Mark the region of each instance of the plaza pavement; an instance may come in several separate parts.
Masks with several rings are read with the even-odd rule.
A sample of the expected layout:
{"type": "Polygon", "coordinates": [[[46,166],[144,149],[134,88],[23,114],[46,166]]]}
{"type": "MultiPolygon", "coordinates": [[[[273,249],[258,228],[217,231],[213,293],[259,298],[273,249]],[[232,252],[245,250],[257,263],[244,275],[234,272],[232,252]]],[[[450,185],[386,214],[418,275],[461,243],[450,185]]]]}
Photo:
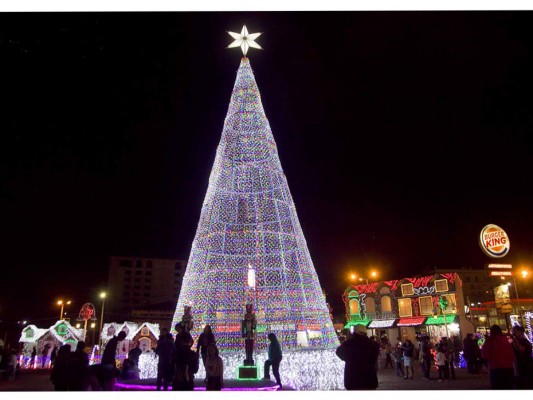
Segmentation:
{"type": "MultiPolygon", "coordinates": [[[[429,391],[438,390],[486,390],[490,389],[488,378],[487,374],[478,374],[472,375],[467,373],[465,369],[456,369],[456,380],[438,382],[436,370],[432,370],[431,375],[432,379],[428,381],[422,379],[420,368],[415,365],[415,375],[414,379],[405,379],[397,377],[393,369],[380,369],[378,372],[379,385],[378,390],[393,390],[397,391],[406,390],[425,390],[429,391]]],[[[19,377],[14,381],[10,381],[0,380],[0,391],[53,391],[53,386],[50,380],[50,370],[36,370],[34,371],[22,371],[19,377]]],[[[227,382],[226,387],[232,387],[232,382],[227,382]]]]}

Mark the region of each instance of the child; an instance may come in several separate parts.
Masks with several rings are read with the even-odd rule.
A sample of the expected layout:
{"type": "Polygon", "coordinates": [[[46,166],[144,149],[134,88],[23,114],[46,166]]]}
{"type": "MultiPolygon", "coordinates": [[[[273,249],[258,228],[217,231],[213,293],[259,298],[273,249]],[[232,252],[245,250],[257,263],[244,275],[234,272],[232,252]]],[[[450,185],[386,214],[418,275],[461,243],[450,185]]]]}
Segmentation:
{"type": "Polygon", "coordinates": [[[446,359],[446,355],[442,346],[439,346],[437,349],[436,360],[438,367],[439,381],[443,381],[441,380],[444,379],[445,375],[445,368],[447,368],[446,359]]]}
{"type": "Polygon", "coordinates": [[[395,363],[397,376],[399,377],[403,377],[404,375],[402,364],[403,359],[402,354],[402,350],[400,346],[401,345],[397,345],[392,355],[393,358],[395,363]]]}
{"type": "Polygon", "coordinates": [[[205,366],[206,370],[207,382],[206,390],[221,390],[223,383],[223,361],[219,354],[218,349],[214,343],[210,343],[207,348],[207,354],[205,366]]]}

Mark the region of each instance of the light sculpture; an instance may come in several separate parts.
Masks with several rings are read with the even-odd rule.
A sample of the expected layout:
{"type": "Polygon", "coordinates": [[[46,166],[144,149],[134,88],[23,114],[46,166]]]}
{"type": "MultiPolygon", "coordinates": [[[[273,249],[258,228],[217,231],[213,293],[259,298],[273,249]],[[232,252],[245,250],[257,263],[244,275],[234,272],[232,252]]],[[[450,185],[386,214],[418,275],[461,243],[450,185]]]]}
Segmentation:
{"type": "MultiPolygon", "coordinates": [[[[306,347],[334,352],[339,343],[330,319],[328,307],[309,253],[286,178],[281,166],[275,141],[263,109],[259,92],[249,59],[242,57],[211,174],[196,233],[192,246],[172,326],[179,322],[184,305],[191,304],[195,325],[191,333],[196,342],[203,326],[210,324],[216,337],[221,356],[244,352],[241,336],[241,318],[247,302],[252,302],[257,316],[257,333],[256,350],[259,354],[267,349],[267,333],[275,332],[284,351],[283,360],[288,362],[288,352],[306,347]],[[315,334],[305,340],[300,339],[311,331],[315,334]]],[[[332,378],[316,379],[318,385],[332,378]]],[[[334,357],[323,355],[331,363],[334,357]]],[[[313,357],[321,357],[317,352],[313,357]]]]}

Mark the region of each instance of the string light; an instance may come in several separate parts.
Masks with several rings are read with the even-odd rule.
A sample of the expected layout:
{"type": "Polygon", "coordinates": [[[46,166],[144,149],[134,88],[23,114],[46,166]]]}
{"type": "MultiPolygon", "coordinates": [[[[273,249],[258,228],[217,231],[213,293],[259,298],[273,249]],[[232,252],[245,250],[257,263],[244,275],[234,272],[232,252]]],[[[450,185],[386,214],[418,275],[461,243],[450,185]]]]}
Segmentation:
{"type": "Polygon", "coordinates": [[[532,344],[533,342],[533,337],[532,324],[531,322],[533,318],[533,312],[529,311],[528,311],[524,313],[524,317],[526,322],[527,331],[527,335],[526,336],[532,344]]]}
{"type": "Polygon", "coordinates": [[[241,323],[247,302],[253,303],[258,323],[256,348],[259,352],[268,348],[267,335],[276,326],[275,332],[284,350],[284,364],[288,365],[285,355],[288,351],[307,346],[325,349],[335,349],[339,343],[331,322],[325,298],[318,280],[297,215],[295,206],[279,158],[275,141],[263,109],[259,92],[249,60],[245,56],[241,61],[209,182],[171,328],[181,320],[185,305],[191,305],[194,324],[191,334],[196,339],[206,324],[212,325],[221,353],[242,352],[241,323]],[[248,280],[250,270],[254,270],[253,279],[248,280]],[[307,336],[307,331],[314,331],[313,338],[307,336]],[[253,288],[247,284],[253,282],[253,288]]]}
{"type": "MultiPolygon", "coordinates": [[[[313,349],[289,351],[283,353],[283,359],[280,365],[280,374],[284,385],[299,390],[339,390],[344,388],[344,363],[337,356],[334,350],[326,349],[319,350],[313,349]]],[[[224,363],[224,379],[237,379],[237,368],[243,364],[244,354],[232,353],[225,353],[220,355],[224,363]]],[[[157,374],[157,355],[152,352],[143,354],[139,358],[140,379],[156,378],[157,374]]],[[[260,366],[260,374],[267,356],[264,351],[255,355],[256,365],[260,366]]],[[[200,367],[194,378],[201,379],[205,378],[205,370],[201,362],[200,367]]]]}

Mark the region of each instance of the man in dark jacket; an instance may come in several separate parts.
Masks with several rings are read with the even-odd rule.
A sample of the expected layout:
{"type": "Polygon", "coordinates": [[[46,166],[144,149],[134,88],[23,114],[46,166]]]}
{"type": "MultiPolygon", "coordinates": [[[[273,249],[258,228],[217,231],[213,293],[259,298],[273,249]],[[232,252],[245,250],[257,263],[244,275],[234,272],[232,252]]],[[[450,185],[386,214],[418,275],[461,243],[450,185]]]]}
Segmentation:
{"type": "Polygon", "coordinates": [[[373,345],[372,341],[367,336],[365,327],[357,324],[354,328],[354,334],[339,347],[336,351],[337,356],[345,362],[344,382],[346,390],[370,390],[378,388],[377,372],[375,368],[376,362],[379,355],[379,348],[373,345]]]}
{"type": "Polygon", "coordinates": [[[199,357],[198,353],[192,350],[193,341],[189,333],[183,330],[184,334],[180,334],[176,335],[175,354],[174,358],[175,362],[175,374],[172,387],[173,390],[186,391],[190,391],[194,390],[194,375],[198,372],[199,364],[199,357]]]}
{"type": "Polygon", "coordinates": [[[119,342],[123,341],[126,337],[126,332],[122,331],[117,335],[110,339],[106,345],[102,356],[101,363],[103,365],[111,365],[113,368],[116,367],[116,353],[119,342]]]}
{"type": "Polygon", "coordinates": [[[175,348],[172,336],[166,328],[162,328],[161,333],[156,350],[155,351],[158,356],[157,386],[157,391],[161,390],[161,386],[163,383],[163,390],[167,391],[169,385],[172,381],[174,374],[174,350],[175,348]]]}
{"type": "Polygon", "coordinates": [[[69,390],[74,391],[83,391],[85,388],[85,381],[87,373],[89,362],[89,358],[88,354],[84,351],[85,347],[85,342],[81,341],[77,344],[76,350],[70,355],[69,374],[69,390]]]}
{"type": "Polygon", "coordinates": [[[142,350],[140,348],[140,341],[138,341],[136,346],[128,352],[128,359],[132,361],[138,368],[139,363],[139,359],[141,354],[142,354],[142,350]]]}
{"type": "Polygon", "coordinates": [[[281,346],[275,334],[273,333],[269,333],[268,338],[271,342],[268,347],[268,358],[264,364],[264,379],[270,379],[270,366],[272,366],[273,373],[277,383],[279,385],[279,389],[282,389],[282,385],[279,372],[279,368],[282,358],[282,351],[281,346]]]}
{"type": "Polygon", "coordinates": [[[466,337],[463,342],[463,356],[466,361],[467,365],[467,369],[468,373],[472,374],[477,372],[476,369],[476,354],[479,349],[474,339],[472,333],[468,333],[466,337]]]}

